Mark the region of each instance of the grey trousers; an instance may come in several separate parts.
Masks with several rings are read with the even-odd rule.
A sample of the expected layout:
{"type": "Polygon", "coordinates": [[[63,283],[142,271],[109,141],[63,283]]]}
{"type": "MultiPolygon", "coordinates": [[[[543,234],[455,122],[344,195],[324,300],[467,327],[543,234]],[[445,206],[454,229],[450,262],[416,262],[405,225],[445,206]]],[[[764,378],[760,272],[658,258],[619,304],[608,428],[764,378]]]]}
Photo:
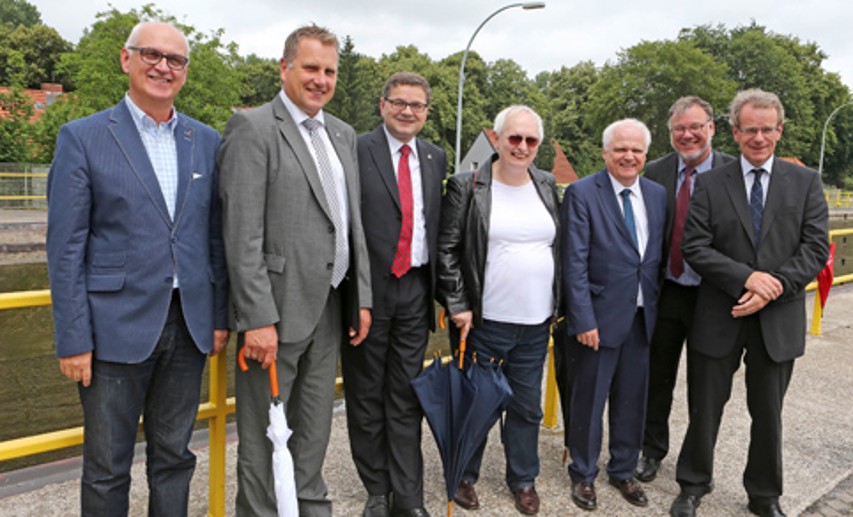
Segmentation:
{"type": "MultiPolygon", "coordinates": [[[[285,405],[285,414],[293,434],[288,442],[294,461],[300,517],[331,516],[332,510],[322,470],[330,434],[338,351],[342,337],[340,294],[332,289],[322,316],[313,333],[303,341],[291,343],[280,342],[276,360],[281,398],[285,405]]],[[[236,369],[236,409],[239,441],[237,466],[238,490],[236,501],[236,516],[241,517],[276,517],[276,513],[271,456],[272,444],[266,436],[270,395],[268,371],[262,369],[258,362],[249,361],[249,369],[246,373],[236,369]]],[[[238,348],[243,346],[243,335],[238,336],[238,348]]]]}

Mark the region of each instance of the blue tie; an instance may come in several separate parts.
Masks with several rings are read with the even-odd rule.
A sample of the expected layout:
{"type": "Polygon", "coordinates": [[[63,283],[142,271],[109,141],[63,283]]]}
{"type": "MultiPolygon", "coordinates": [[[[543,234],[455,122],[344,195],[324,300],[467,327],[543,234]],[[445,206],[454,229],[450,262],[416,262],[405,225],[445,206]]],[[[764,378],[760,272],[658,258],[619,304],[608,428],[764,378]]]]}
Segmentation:
{"type": "Polygon", "coordinates": [[[620,192],[623,200],[623,210],[625,222],[635,248],[639,250],[637,233],[635,219],[630,196],[631,192],[630,189],[625,189],[620,192]]]}
{"type": "Polygon", "coordinates": [[[763,188],[761,182],[761,176],[765,169],[758,168],[751,171],[755,175],[750,195],[750,206],[752,214],[752,221],[754,233],[754,241],[757,247],[759,241],[763,212],[763,188]]]}

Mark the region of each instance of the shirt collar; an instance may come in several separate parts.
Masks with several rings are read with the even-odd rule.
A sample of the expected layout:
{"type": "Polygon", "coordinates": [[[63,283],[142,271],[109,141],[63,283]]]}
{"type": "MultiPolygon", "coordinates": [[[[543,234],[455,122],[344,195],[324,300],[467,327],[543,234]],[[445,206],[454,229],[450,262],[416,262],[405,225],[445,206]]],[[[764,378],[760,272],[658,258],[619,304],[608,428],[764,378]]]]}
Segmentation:
{"type": "Polygon", "coordinates": [[[412,138],[408,143],[404,143],[395,138],[388,130],[386,126],[383,123],[383,130],[386,136],[392,156],[400,152],[400,148],[404,145],[408,145],[410,149],[410,155],[417,159],[417,151],[416,138],[412,138]]]}
{"type": "Polygon", "coordinates": [[[312,118],[321,124],[325,128],[324,111],[320,110],[314,117],[310,117],[294,103],[289,98],[286,94],[283,88],[282,88],[279,93],[281,99],[297,126],[302,126],[303,121],[309,118],[312,118]]]}
{"type": "MultiPolygon", "coordinates": [[[[709,170],[713,167],[713,151],[701,162],[695,166],[695,173],[700,174],[709,170]]],[[[678,171],[681,175],[686,167],[686,164],[680,155],[678,155],[678,171]]]]}
{"type": "Polygon", "coordinates": [[[616,195],[620,195],[623,190],[627,188],[636,196],[640,196],[641,194],[639,176],[636,179],[633,185],[627,187],[614,178],[612,174],[608,170],[608,177],[610,180],[613,189],[616,195]]]}
{"type": "MultiPolygon", "coordinates": [[[[151,117],[144,112],[140,107],[136,105],[128,94],[125,95],[125,100],[130,112],[132,118],[136,127],[139,132],[154,130],[158,129],[160,125],[151,117]]],[[[173,106],[170,119],[162,124],[166,126],[170,131],[174,131],[177,121],[177,112],[173,106]]]]}
{"type": "Polygon", "coordinates": [[[740,162],[743,174],[745,176],[753,170],[759,168],[763,169],[768,176],[770,175],[772,170],[775,156],[771,155],[769,159],[761,165],[756,167],[746,160],[746,159],[742,154],[740,157],[740,162]]]}

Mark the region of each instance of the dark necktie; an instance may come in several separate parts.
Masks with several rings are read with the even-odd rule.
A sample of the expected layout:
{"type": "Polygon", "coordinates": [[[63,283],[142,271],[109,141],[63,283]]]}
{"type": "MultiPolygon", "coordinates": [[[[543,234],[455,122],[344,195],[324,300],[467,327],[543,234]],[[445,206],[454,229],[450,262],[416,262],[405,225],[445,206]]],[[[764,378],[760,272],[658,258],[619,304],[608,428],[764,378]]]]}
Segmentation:
{"type": "Polygon", "coordinates": [[[342,215],[341,203],[336,186],[331,164],[326,148],[319,133],[322,124],[314,119],[308,118],[301,123],[308,129],[311,143],[317,158],[317,166],[322,186],[331,214],[332,221],[335,229],[335,255],[331,283],[332,287],[337,288],[347,272],[349,264],[348,241],[348,233],[344,227],[342,215]]]}
{"type": "Polygon", "coordinates": [[[623,200],[623,213],[626,225],[635,248],[639,250],[638,240],[635,219],[630,196],[631,192],[630,189],[625,189],[620,192],[623,200]]]}
{"type": "Polygon", "coordinates": [[[752,214],[752,219],[754,234],[754,241],[757,247],[759,242],[763,213],[763,188],[761,182],[761,177],[765,169],[758,168],[751,171],[755,175],[750,195],[750,206],[752,214]]]}
{"type": "Polygon", "coordinates": [[[411,267],[411,246],[412,242],[414,213],[411,174],[409,166],[409,157],[411,150],[409,146],[404,144],[400,149],[400,158],[398,168],[398,188],[402,221],[396,252],[392,265],[392,273],[400,279],[411,267]]]}
{"type": "Polygon", "coordinates": [[[675,214],[672,233],[670,253],[670,270],[674,278],[678,278],[684,273],[684,263],[681,249],[684,227],[687,215],[690,197],[691,177],[695,170],[693,167],[685,167],[683,180],[677,194],[675,214]]]}

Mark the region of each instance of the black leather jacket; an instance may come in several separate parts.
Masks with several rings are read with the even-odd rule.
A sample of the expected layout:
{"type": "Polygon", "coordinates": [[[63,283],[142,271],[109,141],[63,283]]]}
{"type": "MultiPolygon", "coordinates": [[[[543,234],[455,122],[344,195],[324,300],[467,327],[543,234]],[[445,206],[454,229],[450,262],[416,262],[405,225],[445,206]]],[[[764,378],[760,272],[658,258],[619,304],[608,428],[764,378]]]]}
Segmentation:
{"type": "MultiPolygon", "coordinates": [[[[482,325],[482,300],[485,272],[491,203],[492,164],[497,158],[496,154],[476,172],[457,173],[448,179],[442,204],[440,230],[438,240],[438,274],[437,299],[451,315],[469,310],[473,312],[474,326],[482,325]]],[[[560,262],[559,258],[560,236],[558,207],[559,203],[554,177],[551,173],[531,167],[529,172],[539,195],[552,218],[556,227],[556,234],[553,250],[555,269],[553,288],[554,316],[560,306],[560,262]]]]}

